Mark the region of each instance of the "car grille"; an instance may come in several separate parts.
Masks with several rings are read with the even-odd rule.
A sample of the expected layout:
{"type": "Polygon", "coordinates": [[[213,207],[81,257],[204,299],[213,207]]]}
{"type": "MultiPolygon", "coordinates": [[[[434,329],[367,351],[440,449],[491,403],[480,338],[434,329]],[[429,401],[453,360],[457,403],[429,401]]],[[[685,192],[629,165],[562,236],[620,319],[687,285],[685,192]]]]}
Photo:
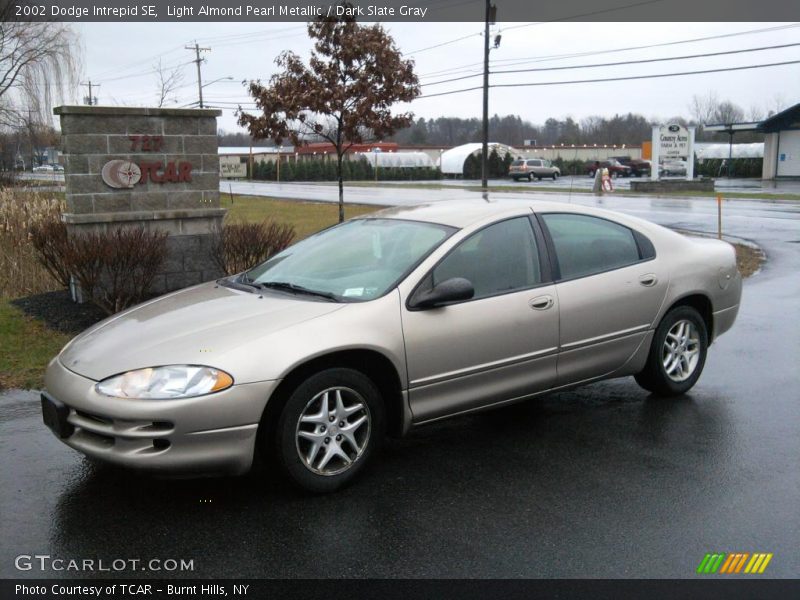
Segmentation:
{"type": "Polygon", "coordinates": [[[149,421],[116,419],[71,408],[67,421],[75,427],[75,433],[70,437],[70,441],[98,451],[107,450],[136,454],[158,453],[167,450],[171,444],[166,437],[174,432],[174,424],[167,421],[149,421]]]}

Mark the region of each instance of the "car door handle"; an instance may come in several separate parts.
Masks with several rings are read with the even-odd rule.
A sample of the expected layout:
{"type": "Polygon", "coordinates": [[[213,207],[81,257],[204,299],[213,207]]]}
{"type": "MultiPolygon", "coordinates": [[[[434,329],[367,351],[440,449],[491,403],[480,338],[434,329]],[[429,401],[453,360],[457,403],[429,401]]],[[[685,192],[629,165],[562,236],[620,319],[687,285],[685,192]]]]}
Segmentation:
{"type": "Polygon", "coordinates": [[[648,273],[639,277],[639,283],[644,286],[651,287],[655,285],[659,281],[656,275],[652,273],[648,273]]]}
{"type": "Polygon", "coordinates": [[[550,308],[554,305],[554,300],[552,296],[548,295],[544,295],[531,299],[529,302],[530,307],[535,310],[546,310],[550,308]]]}

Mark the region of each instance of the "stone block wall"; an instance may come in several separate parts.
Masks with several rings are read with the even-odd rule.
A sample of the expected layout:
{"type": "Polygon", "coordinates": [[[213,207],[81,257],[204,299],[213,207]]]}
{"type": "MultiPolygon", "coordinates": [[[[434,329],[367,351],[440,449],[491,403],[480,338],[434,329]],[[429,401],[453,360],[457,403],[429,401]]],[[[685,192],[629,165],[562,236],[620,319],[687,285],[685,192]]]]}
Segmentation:
{"type": "Polygon", "coordinates": [[[64,154],[67,212],[64,216],[69,232],[104,231],[118,227],[144,227],[168,232],[168,258],[154,282],[154,292],[161,293],[217,278],[220,274],[210,258],[211,233],[219,226],[226,211],[220,208],[216,118],[222,113],[217,110],[79,106],[62,106],[54,110],[60,116],[64,154]],[[120,178],[118,165],[123,163],[125,175],[120,178]]]}

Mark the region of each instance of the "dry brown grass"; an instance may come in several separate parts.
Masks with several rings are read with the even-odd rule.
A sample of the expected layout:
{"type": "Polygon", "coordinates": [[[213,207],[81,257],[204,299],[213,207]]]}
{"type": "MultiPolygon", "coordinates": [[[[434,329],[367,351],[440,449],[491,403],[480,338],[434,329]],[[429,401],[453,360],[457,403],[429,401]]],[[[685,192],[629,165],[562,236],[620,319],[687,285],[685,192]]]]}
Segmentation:
{"type": "Polygon", "coordinates": [[[765,255],[761,249],[740,243],[733,243],[736,254],[737,266],[743,278],[749,277],[758,271],[765,260],[765,255]]]}
{"type": "Polygon", "coordinates": [[[0,189],[0,297],[16,297],[60,289],[60,285],[40,263],[30,237],[30,227],[47,221],[57,220],[63,209],[63,201],[44,193],[35,193],[9,189],[0,189]]]}

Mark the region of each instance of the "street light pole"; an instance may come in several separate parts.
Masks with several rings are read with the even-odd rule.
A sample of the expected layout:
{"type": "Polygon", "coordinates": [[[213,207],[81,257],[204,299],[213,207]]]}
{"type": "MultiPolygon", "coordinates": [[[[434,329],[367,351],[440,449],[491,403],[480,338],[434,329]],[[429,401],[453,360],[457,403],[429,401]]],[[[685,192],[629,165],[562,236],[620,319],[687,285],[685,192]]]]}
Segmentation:
{"type": "Polygon", "coordinates": [[[491,0],[485,0],[485,20],[484,45],[483,97],[482,147],[481,170],[481,186],[485,192],[488,187],[488,147],[489,125],[489,58],[490,48],[489,44],[490,26],[490,21],[492,9],[491,0]]]}

